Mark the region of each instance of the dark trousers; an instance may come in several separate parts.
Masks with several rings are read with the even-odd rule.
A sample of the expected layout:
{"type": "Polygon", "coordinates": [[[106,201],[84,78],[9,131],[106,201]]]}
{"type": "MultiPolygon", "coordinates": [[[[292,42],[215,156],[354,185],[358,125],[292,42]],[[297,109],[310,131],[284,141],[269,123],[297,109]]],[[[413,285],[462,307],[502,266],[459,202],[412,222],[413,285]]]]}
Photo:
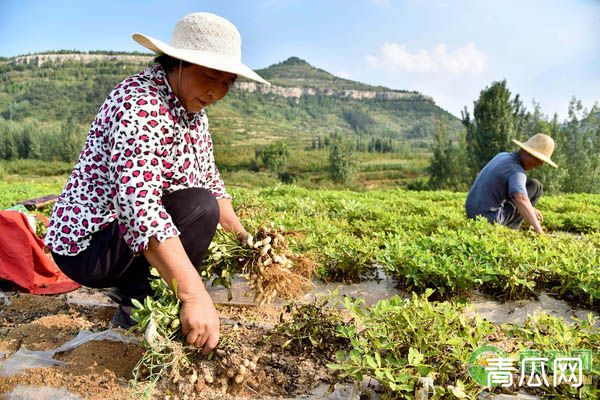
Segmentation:
{"type": "MultiPolygon", "coordinates": [[[[142,300],[153,293],[149,285],[150,265],[142,253],[134,255],[119,233],[118,224],[116,220],[106,228],[93,234],[89,247],[75,256],[64,256],[52,253],[53,258],[61,270],[71,279],[85,286],[96,288],[116,287],[121,297],[121,305],[126,307],[131,306],[131,299],[142,300]]],[[[219,206],[213,194],[205,189],[191,188],[171,193],[162,197],[162,203],[181,233],[179,237],[188,256],[198,270],[214,236],[219,219],[219,206]]]]}
{"type": "MultiPolygon", "coordinates": [[[[508,198],[500,212],[498,218],[498,223],[513,229],[519,229],[523,221],[523,218],[520,214],[513,200],[508,198]]],[[[543,191],[543,186],[537,179],[528,179],[526,183],[526,188],[529,200],[534,207],[542,195],[543,191]]]]}

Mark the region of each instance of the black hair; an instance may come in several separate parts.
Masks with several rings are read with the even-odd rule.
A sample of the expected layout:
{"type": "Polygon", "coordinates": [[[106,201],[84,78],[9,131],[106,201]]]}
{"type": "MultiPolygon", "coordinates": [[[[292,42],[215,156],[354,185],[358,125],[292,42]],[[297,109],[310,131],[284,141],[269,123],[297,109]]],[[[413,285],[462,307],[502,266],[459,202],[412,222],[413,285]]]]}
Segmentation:
{"type": "Polygon", "coordinates": [[[174,70],[179,67],[180,63],[182,67],[193,65],[186,61],[181,60],[166,54],[162,54],[154,58],[154,62],[160,64],[165,71],[165,72],[169,72],[174,70]]]}

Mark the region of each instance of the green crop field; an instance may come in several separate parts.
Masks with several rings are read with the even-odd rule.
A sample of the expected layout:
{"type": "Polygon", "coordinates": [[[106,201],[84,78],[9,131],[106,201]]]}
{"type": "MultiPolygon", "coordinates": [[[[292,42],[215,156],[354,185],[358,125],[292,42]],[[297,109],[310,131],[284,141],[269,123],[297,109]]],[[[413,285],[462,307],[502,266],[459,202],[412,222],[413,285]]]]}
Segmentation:
{"type": "MultiPolygon", "coordinates": [[[[233,188],[234,202],[244,223],[252,231],[265,221],[273,221],[299,236],[294,245],[296,250],[313,258],[319,263],[321,277],[327,279],[356,280],[369,275],[375,264],[382,265],[408,289],[422,291],[428,288],[435,289],[437,295],[444,298],[478,288],[500,298],[524,298],[545,290],[567,299],[598,309],[600,301],[600,195],[544,196],[538,207],[545,216],[546,235],[539,236],[526,229],[511,231],[503,227],[489,224],[484,220],[468,220],[463,216],[464,193],[440,192],[418,192],[398,190],[378,190],[359,192],[344,190],[315,190],[280,185],[259,189],[233,188]]],[[[37,179],[17,178],[0,181],[0,207],[6,208],[21,200],[60,192],[64,181],[63,177],[46,177],[37,179]]]]}
{"type": "MultiPolygon", "coordinates": [[[[529,317],[524,328],[510,325],[497,326],[483,319],[464,319],[464,302],[475,289],[497,300],[531,298],[543,291],[576,305],[598,310],[600,305],[600,195],[544,196],[538,206],[545,216],[546,236],[539,236],[526,229],[514,231],[479,220],[466,220],[463,210],[465,194],[439,191],[420,192],[392,189],[357,192],[348,190],[313,190],[291,185],[271,185],[261,189],[237,187],[231,188],[235,206],[245,226],[252,233],[268,220],[284,227],[292,250],[317,262],[317,277],[329,281],[353,282],[372,277],[378,265],[406,291],[414,293],[411,301],[395,297],[368,308],[358,300],[346,299],[343,306],[358,324],[370,328],[361,332],[328,316],[317,325],[310,315],[325,312],[316,305],[295,309],[291,322],[278,326],[278,333],[289,336],[291,344],[308,337],[316,349],[330,354],[328,367],[340,376],[361,381],[364,375],[376,377],[393,398],[412,398],[422,376],[435,376],[441,398],[470,398],[483,390],[465,374],[464,363],[474,350],[496,338],[520,349],[558,344],[561,350],[584,348],[598,352],[600,345],[596,318],[569,324],[561,319],[545,316],[529,317]],[[334,340],[325,347],[318,337],[328,334],[334,340]]],[[[5,208],[20,200],[60,192],[66,176],[30,177],[8,174],[0,183],[0,207],[5,208]]],[[[550,398],[572,397],[578,390],[565,385],[546,390],[550,398]]],[[[582,398],[593,399],[598,395],[597,362],[594,358],[594,383],[580,391],[582,398]]],[[[3,168],[10,171],[15,166],[7,163],[3,168]]]]}

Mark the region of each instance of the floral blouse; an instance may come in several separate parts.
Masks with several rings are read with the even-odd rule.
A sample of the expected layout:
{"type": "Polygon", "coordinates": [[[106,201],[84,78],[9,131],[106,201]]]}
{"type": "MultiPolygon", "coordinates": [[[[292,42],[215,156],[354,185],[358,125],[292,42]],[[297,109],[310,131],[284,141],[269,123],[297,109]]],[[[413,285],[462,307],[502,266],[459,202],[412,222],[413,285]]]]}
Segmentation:
{"type": "Polygon", "coordinates": [[[156,65],[126,79],[115,87],[101,107],[92,125],[78,161],[53,209],[44,243],[54,252],[63,255],[75,255],[88,247],[92,234],[107,227],[114,219],[118,221],[119,230],[131,250],[136,253],[146,249],[150,238],[154,237],[161,242],[180,233],[161,203],[162,195],[186,188],[195,187],[204,188],[212,192],[216,198],[231,198],[225,189],[214,160],[212,144],[206,112],[187,113],[168,84],[165,72],[160,65],[156,65]]]}

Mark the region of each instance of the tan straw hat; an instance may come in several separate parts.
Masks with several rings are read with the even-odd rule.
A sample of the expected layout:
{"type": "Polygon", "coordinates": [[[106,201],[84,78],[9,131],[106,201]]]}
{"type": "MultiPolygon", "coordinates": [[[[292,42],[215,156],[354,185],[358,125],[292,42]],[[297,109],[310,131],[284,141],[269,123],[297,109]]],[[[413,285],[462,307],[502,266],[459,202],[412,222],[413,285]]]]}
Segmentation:
{"type": "Polygon", "coordinates": [[[145,47],[159,54],[166,54],[178,59],[206,67],[239,75],[264,84],[270,84],[241,62],[241,36],[236,27],[226,19],[211,13],[192,13],[185,16],[177,22],[170,45],[152,37],[137,32],[132,35],[133,39],[145,47]]]}
{"type": "Polygon", "coordinates": [[[542,133],[538,133],[531,137],[524,144],[514,139],[512,141],[529,153],[535,157],[543,161],[556,168],[559,166],[550,159],[554,149],[554,141],[551,137],[547,135],[542,133]]]}

